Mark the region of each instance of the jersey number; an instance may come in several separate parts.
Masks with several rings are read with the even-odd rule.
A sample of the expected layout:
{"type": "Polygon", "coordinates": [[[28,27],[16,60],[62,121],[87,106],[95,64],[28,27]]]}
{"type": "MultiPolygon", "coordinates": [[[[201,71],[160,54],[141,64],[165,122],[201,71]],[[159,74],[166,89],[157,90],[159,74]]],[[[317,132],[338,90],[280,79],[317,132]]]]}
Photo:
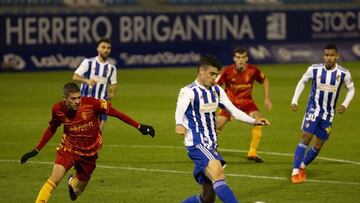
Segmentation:
{"type": "Polygon", "coordinates": [[[315,121],[316,119],[316,115],[315,114],[307,113],[305,120],[308,121],[315,121]]]}

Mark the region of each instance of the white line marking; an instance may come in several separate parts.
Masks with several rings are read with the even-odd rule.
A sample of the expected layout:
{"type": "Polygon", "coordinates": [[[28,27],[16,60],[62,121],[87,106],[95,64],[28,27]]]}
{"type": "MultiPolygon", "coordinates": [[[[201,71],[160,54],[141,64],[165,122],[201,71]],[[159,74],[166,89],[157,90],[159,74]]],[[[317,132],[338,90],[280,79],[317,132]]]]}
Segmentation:
{"type": "MultiPolygon", "coordinates": [[[[176,146],[156,145],[103,145],[103,147],[124,148],[141,148],[168,149],[180,149],[184,150],[186,148],[184,147],[176,146]]],[[[360,165],[360,162],[358,161],[347,160],[324,157],[323,157],[320,156],[315,159],[317,159],[335,162],[352,164],[356,165],[360,165]]],[[[276,156],[284,156],[293,157],[293,154],[288,153],[272,152],[258,151],[259,153],[264,154],[276,156]]],[[[229,149],[220,148],[219,151],[222,152],[228,152],[243,153],[247,153],[248,151],[247,150],[229,149]]],[[[26,143],[0,143],[2,145],[12,145],[16,144],[17,145],[22,145],[26,143]]],[[[56,146],[60,145],[59,144],[59,143],[49,143],[46,145],[56,146]]]]}
{"type": "MultiPolygon", "coordinates": [[[[168,170],[166,169],[139,168],[133,167],[114,166],[98,164],[96,168],[110,169],[127,170],[132,171],[136,171],[157,172],[162,173],[181,174],[185,174],[190,175],[193,173],[189,171],[168,170]]],[[[231,177],[249,178],[256,179],[266,179],[273,180],[288,181],[290,182],[289,178],[272,176],[261,176],[253,175],[237,174],[231,173],[229,174],[225,174],[226,176],[231,177]]],[[[358,182],[332,181],[334,180],[319,180],[312,179],[306,181],[308,182],[323,183],[332,184],[336,184],[355,185],[360,185],[360,183],[358,182]]],[[[30,161],[27,163],[31,164],[35,164],[50,165],[54,164],[54,162],[49,162],[39,161],[41,162],[34,161],[30,161]]],[[[12,163],[16,163],[20,164],[18,160],[6,160],[0,159],[0,162],[12,163]]]]}

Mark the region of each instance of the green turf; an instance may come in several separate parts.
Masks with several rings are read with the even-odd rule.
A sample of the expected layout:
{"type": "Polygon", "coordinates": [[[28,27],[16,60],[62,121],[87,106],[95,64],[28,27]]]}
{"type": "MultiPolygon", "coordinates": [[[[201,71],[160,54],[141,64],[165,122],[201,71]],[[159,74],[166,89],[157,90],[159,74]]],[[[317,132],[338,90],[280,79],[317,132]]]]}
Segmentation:
{"type": "MultiPolygon", "coordinates": [[[[220,136],[220,151],[229,164],[225,170],[227,181],[241,202],[253,202],[260,201],[268,203],[289,202],[360,202],[360,152],[359,121],[360,107],[359,103],[360,93],[356,94],[346,114],[336,116],[332,135],[317,159],[307,169],[309,182],[299,185],[291,184],[289,178],[292,167],[292,155],[300,136],[300,126],[309,91],[309,84],[303,93],[300,102],[299,110],[296,114],[290,110],[290,101],[297,82],[305,71],[307,65],[266,65],[260,66],[270,80],[273,109],[269,112],[263,106],[262,87],[256,84],[254,95],[255,99],[264,115],[271,121],[272,125],[264,129],[263,137],[260,147],[265,163],[257,164],[250,162],[245,159],[250,137],[250,127],[237,121],[229,123],[220,136]],[[321,157],[351,161],[346,163],[321,158],[321,157]]],[[[137,120],[155,126],[157,135],[154,139],[142,136],[137,130],[113,118],[109,119],[104,132],[104,145],[98,160],[98,165],[88,186],[82,196],[76,202],[144,202],[148,203],[179,202],[191,195],[198,193],[200,188],[194,181],[191,173],[193,165],[183,147],[182,138],[174,134],[174,113],[179,89],[194,80],[197,71],[192,68],[119,70],[117,94],[113,102],[115,106],[137,120]]],[[[0,73],[1,94],[0,105],[0,202],[34,202],[39,190],[50,174],[55,154],[55,147],[59,144],[61,128],[40,154],[25,165],[20,165],[19,159],[23,153],[33,148],[38,141],[50,118],[51,105],[61,99],[61,89],[63,84],[71,79],[72,71],[28,73],[0,73]]],[[[69,202],[66,181],[62,181],[56,189],[51,198],[51,202],[69,202]]],[[[360,90],[360,61],[344,64],[351,72],[357,91],[360,90]]],[[[343,88],[339,103],[343,100],[346,91],[343,88]]]]}

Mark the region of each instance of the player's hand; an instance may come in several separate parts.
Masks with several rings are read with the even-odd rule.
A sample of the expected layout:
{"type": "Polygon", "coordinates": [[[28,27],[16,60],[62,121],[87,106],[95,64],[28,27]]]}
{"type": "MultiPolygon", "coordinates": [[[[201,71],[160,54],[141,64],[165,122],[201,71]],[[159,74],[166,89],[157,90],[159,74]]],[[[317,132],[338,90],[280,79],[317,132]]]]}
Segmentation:
{"type": "Polygon", "coordinates": [[[21,158],[21,164],[22,164],[26,163],[28,159],[37,155],[38,153],[39,152],[35,149],[33,149],[33,150],[24,154],[21,158]]]}
{"type": "Polygon", "coordinates": [[[185,135],[187,132],[186,128],[182,125],[178,124],[177,126],[176,124],[175,132],[179,135],[185,135]]]}
{"type": "Polygon", "coordinates": [[[291,107],[292,111],[296,112],[298,107],[298,105],[293,103],[292,105],[291,103],[291,107]]]}
{"type": "Polygon", "coordinates": [[[269,112],[272,108],[272,103],[270,99],[265,99],[264,102],[264,104],[268,111],[269,109],[269,112]]]}
{"type": "Polygon", "coordinates": [[[346,109],[346,107],[342,105],[341,105],[337,108],[337,112],[341,114],[345,113],[346,109]]]}
{"type": "Polygon", "coordinates": [[[92,79],[87,79],[86,82],[89,86],[93,86],[96,85],[96,80],[92,79]]]}
{"type": "Polygon", "coordinates": [[[143,124],[140,124],[139,128],[137,129],[144,135],[150,135],[152,137],[156,136],[155,135],[155,129],[151,126],[143,124]]]}
{"type": "Polygon", "coordinates": [[[259,118],[255,120],[254,125],[261,126],[265,126],[270,125],[270,122],[265,118],[259,118]]]}

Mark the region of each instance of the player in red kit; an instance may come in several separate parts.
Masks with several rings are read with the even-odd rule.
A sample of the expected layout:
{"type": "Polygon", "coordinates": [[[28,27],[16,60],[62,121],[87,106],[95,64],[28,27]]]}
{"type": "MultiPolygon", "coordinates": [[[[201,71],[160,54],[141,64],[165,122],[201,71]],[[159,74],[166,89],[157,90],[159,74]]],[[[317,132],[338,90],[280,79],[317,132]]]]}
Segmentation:
{"type": "MultiPolygon", "coordinates": [[[[269,95],[269,81],[261,71],[254,65],[248,64],[248,53],[246,48],[238,47],[233,50],[233,58],[234,64],[227,66],[222,73],[216,80],[219,85],[224,85],[226,93],[231,102],[239,109],[256,119],[261,118],[262,116],[254,102],[252,96],[252,91],[255,80],[262,85],[264,92],[264,104],[268,110],[271,110],[272,104],[269,95]]],[[[248,159],[257,162],[264,162],[257,153],[257,149],[262,135],[262,126],[255,126],[252,130],[252,137],[249,150],[247,155],[248,159]]],[[[218,114],[216,125],[218,133],[221,131],[226,123],[231,120],[231,114],[224,109],[221,109],[218,114]]]]}
{"type": "Polygon", "coordinates": [[[35,203],[48,202],[52,192],[63,178],[68,170],[74,166],[75,170],[75,174],[70,176],[68,180],[69,191],[71,200],[76,200],[77,196],[84,190],[90,178],[92,173],[96,166],[96,160],[102,145],[102,135],[99,125],[100,123],[98,118],[100,114],[106,114],[110,116],[116,117],[126,123],[138,129],[144,135],[149,135],[154,137],[155,131],[153,127],[148,125],[140,124],[125,114],[112,107],[110,103],[105,100],[100,100],[90,97],[81,97],[79,87],[74,83],[66,83],[63,88],[64,100],[55,104],[52,109],[52,118],[40,141],[33,150],[23,155],[21,159],[21,164],[23,164],[30,158],[37,155],[43,147],[52,137],[55,133],[58,127],[63,123],[63,134],[60,146],[57,150],[57,154],[53,170],[51,175],[41,189],[35,203]]]}

